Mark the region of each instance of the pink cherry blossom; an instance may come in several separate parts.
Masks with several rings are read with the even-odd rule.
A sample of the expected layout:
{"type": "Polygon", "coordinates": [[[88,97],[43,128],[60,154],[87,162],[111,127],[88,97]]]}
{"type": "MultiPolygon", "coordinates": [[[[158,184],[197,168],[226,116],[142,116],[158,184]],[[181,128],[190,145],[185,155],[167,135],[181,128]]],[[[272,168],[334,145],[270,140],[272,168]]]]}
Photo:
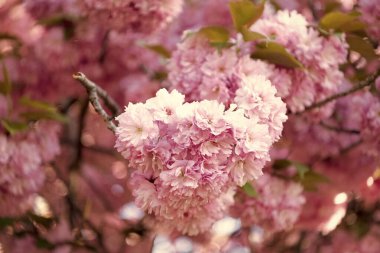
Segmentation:
{"type": "Polygon", "coordinates": [[[125,108],[125,112],[118,116],[119,125],[116,132],[117,138],[116,147],[129,162],[135,172],[132,180],[133,190],[137,205],[155,217],[157,223],[171,231],[176,231],[190,235],[194,235],[204,232],[218,219],[222,218],[231,202],[231,192],[236,185],[243,185],[246,181],[254,179],[261,175],[261,169],[269,158],[269,151],[272,141],[267,125],[258,123],[256,118],[249,119],[244,115],[244,111],[232,104],[230,109],[226,110],[224,105],[213,100],[205,100],[198,102],[184,103],[184,96],[174,89],[169,93],[166,89],[162,89],[157,92],[156,96],[148,100],[143,104],[130,104],[125,108]],[[244,122],[251,127],[241,127],[240,122],[244,122]]]}
{"type": "Polygon", "coordinates": [[[182,0],[145,1],[136,1],[132,0],[124,1],[119,1],[107,0],[102,2],[91,0],[85,0],[80,3],[84,13],[88,15],[95,23],[98,20],[100,24],[104,25],[105,27],[118,30],[138,32],[145,32],[147,33],[161,29],[169,23],[181,12],[182,6],[182,0]]]}
{"type": "Polygon", "coordinates": [[[231,212],[236,216],[241,217],[242,221],[245,226],[256,225],[263,227],[268,233],[289,229],[295,224],[301,212],[305,199],[302,194],[303,189],[301,185],[293,182],[288,182],[278,178],[265,174],[253,183],[258,195],[257,197],[250,197],[242,191],[239,191],[235,205],[231,208],[231,212]]]}
{"type": "MultiPolygon", "coordinates": [[[[273,84],[278,89],[280,98],[283,98],[289,109],[293,112],[301,111],[307,106],[326,97],[337,93],[343,84],[343,74],[339,69],[339,65],[346,61],[347,47],[344,37],[340,38],[336,35],[332,35],[326,38],[319,36],[317,31],[310,27],[306,19],[300,14],[295,11],[282,10],[271,16],[261,19],[250,28],[253,31],[264,34],[283,46],[300,61],[304,67],[303,69],[288,69],[280,67],[275,67],[272,77],[269,77],[273,84]]],[[[332,114],[333,103],[316,112],[319,118],[327,117],[332,114]]]]}

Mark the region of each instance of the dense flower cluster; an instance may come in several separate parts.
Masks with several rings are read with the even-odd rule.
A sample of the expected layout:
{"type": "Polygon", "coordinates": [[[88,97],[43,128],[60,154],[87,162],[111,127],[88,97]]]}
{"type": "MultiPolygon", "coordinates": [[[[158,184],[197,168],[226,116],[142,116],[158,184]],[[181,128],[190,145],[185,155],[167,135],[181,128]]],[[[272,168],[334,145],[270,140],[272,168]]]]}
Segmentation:
{"type": "Polygon", "coordinates": [[[356,252],[379,253],[380,192],[380,86],[378,48],[380,10],[376,0],[315,0],[287,0],[265,1],[263,13],[259,1],[240,0],[0,0],[0,252],[79,252],[88,249],[100,252],[293,252],[295,248],[306,253],[356,252]],[[97,87],[99,104],[94,103],[96,96],[72,79],[79,70],[97,87]],[[329,12],[334,12],[332,26],[344,25],[328,31],[316,27],[329,12]],[[247,41],[243,27],[263,35],[247,41]],[[347,14],[364,22],[367,26],[346,23],[347,14]],[[339,95],[324,105],[314,104],[334,94],[339,95]],[[99,116],[99,106],[105,110],[100,116],[109,124],[110,132],[99,116]],[[118,105],[129,104],[120,116],[118,105]],[[317,108],[305,111],[311,104],[317,108]]]}
{"type": "Polygon", "coordinates": [[[187,101],[198,101],[204,99],[214,99],[228,106],[231,103],[235,103],[244,110],[247,117],[252,118],[258,118],[258,121],[269,126],[269,132],[273,141],[278,140],[281,134],[283,122],[287,120],[286,111],[286,107],[280,98],[276,96],[277,90],[265,76],[268,71],[267,66],[263,63],[259,61],[253,61],[247,55],[240,57],[234,48],[228,49],[219,52],[210,46],[206,39],[198,35],[189,35],[190,37],[185,38],[177,47],[169,64],[169,78],[172,88],[176,89],[185,94],[187,101]]]}
{"type": "Polygon", "coordinates": [[[58,126],[47,122],[40,122],[27,132],[18,134],[11,138],[2,133],[0,136],[0,199],[1,203],[0,208],[0,215],[7,216],[20,215],[33,205],[33,201],[36,194],[43,186],[45,175],[43,165],[50,161],[59,153],[58,126]]]}
{"type": "Polygon", "coordinates": [[[25,7],[32,16],[38,19],[42,19],[51,18],[56,15],[62,15],[67,14],[74,15],[78,15],[79,9],[78,10],[77,0],[23,0],[25,7]]]}
{"type": "Polygon", "coordinates": [[[131,167],[136,169],[132,181],[134,181],[134,193],[138,205],[156,216],[159,221],[164,221],[181,232],[194,235],[204,231],[209,228],[213,221],[222,217],[226,206],[224,199],[228,189],[235,185],[243,185],[246,181],[257,178],[262,174],[261,170],[268,158],[268,152],[272,142],[266,125],[259,123],[257,118],[245,118],[244,111],[231,104],[227,111],[223,105],[215,101],[204,100],[199,102],[184,103],[184,96],[175,90],[169,94],[165,89],[161,89],[154,98],[149,99],[145,104],[129,104],[124,113],[118,117],[117,142],[116,147],[129,162],[131,167]]]}
{"type": "MultiPolygon", "coordinates": [[[[313,103],[338,92],[343,84],[343,74],[339,69],[339,65],[346,61],[347,47],[343,37],[339,37],[334,35],[327,37],[320,36],[317,30],[313,29],[304,17],[296,12],[284,10],[285,11],[279,11],[275,14],[259,20],[250,29],[265,35],[282,45],[303,65],[303,68],[293,69],[289,69],[277,66],[273,66],[273,71],[269,77],[273,84],[277,88],[280,97],[282,97],[290,110],[294,112],[302,111],[306,107],[313,103]]],[[[320,109],[319,114],[324,117],[328,117],[332,113],[333,103],[320,109]]]]}
{"type": "Polygon", "coordinates": [[[253,184],[257,192],[258,197],[250,197],[242,191],[238,192],[235,205],[231,207],[231,211],[236,217],[240,217],[244,225],[257,225],[264,228],[266,232],[283,231],[291,228],[297,220],[301,212],[305,199],[302,194],[303,190],[302,186],[300,184],[285,180],[265,174],[257,180],[253,184]]]}
{"type": "Polygon", "coordinates": [[[378,3],[378,2],[371,0],[360,0],[358,1],[359,7],[359,9],[362,15],[361,14],[362,19],[366,24],[367,22],[367,28],[370,35],[374,40],[374,41],[378,41],[380,38],[380,7],[378,3]]]}
{"type": "Polygon", "coordinates": [[[109,28],[123,31],[127,30],[130,31],[147,33],[161,29],[174,19],[182,10],[182,0],[153,0],[135,1],[137,0],[119,1],[109,0],[103,1],[85,0],[81,2],[82,8],[85,14],[89,16],[92,20],[109,28]]]}

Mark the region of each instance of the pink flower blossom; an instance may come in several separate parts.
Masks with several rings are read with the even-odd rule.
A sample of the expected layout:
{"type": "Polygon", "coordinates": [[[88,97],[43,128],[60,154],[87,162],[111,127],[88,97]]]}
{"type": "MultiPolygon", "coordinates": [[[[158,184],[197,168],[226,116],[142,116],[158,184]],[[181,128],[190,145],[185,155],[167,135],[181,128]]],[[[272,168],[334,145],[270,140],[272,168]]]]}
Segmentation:
{"type": "Polygon", "coordinates": [[[210,46],[201,36],[190,34],[178,45],[169,64],[169,80],[172,88],[177,89],[185,94],[187,101],[198,101],[204,99],[214,99],[229,106],[234,102],[240,108],[244,109],[247,118],[257,118],[258,122],[269,127],[269,131],[273,142],[279,139],[282,131],[282,125],[286,120],[286,109],[285,105],[277,95],[277,90],[267,78],[273,75],[273,67],[263,62],[251,60],[248,55],[239,55],[236,48],[223,49],[220,53],[210,46]],[[196,60],[188,63],[188,57],[196,60]]]}
{"type": "Polygon", "coordinates": [[[77,3],[77,0],[24,0],[25,7],[31,14],[33,16],[37,19],[45,19],[53,17],[55,15],[62,15],[63,13],[72,15],[77,14],[79,11],[77,3]]]}
{"type": "Polygon", "coordinates": [[[228,111],[224,105],[215,101],[204,100],[199,102],[184,103],[184,96],[175,90],[169,92],[162,88],[157,92],[156,96],[148,100],[143,104],[129,104],[121,115],[117,118],[119,125],[116,132],[117,138],[116,147],[129,162],[130,166],[135,169],[132,180],[133,190],[137,205],[155,217],[158,224],[172,231],[193,235],[206,231],[215,221],[223,216],[232,201],[226,201],[232,197],[231,192],[236,185],[243,185],[246,181],[254,179],[261,175],[261,169],[269,158],[269,151],[272,141],[267,125],[258,123],[255,119],[249,119],[244,115],[244,111],[232,104],[228,111]]]}
{"type": "Polygon", "coordinates": [[[358,1],[359,7],[360,12],[361,10],[361,17],[364,22],[367,23],[366,29],[368,30],[369,34],[374,40],[374,41],[378,41],[380,38],[380,7],[378,3],[374,0],[360,0],[358,1]]]}
{"type": "Polygon", "coordinates": [[[267,124],[269,125],[270,134],[274,140],[278,140],[282,131],[282,125],[287,119],[286,112],[286,108],[280,98],[276,96],[276,88],[272,86],[270,81],[263,76],[256,75],[254,76],[243,77],[241,81],[241,87],[236,92],[236,97],[234,98],[234,102],[244,109],[248,117],[251,118],[257,117],[260,123],[267,124]]]}
{"type": "Polygon", "coordinates": [[[0,158],[0,201],[1,199],[0,212],[0,216],[15,216],[20,215],[29,209],[33,203],[35,197],[44,184],[45,176],[43,165],[53,159],[60,151],[58,139],[58,129],[46,122],[40,122],[25,133],[19,133],[13,136],[9,137],[4,134],[0,134],[0,149],[1,153],[0,158]],[[41,131],[47,134],[42,136],[41,131]]]}
{"type": "Polygon", "coordinates": [[[289,229],[294,225],[298,218],[302,209],[302,205],[305,203],[305,199],[302,194],[303,189],[301,185],[293,182],[287,181],[265,174],[252,184],[258,193],[258,197],[250,197],[242,191],[238,191],[236,198],[237,200],[234,206],[231,207],[231,212],[242,219],[244,226],[257,225],[262,227],[269,233],[289,229]]]}
{"type": "Polygon", "coordinates": [[[147,33],[161,29],[173,20],[182,10],[182,0],[166,0],[154,1],[150,0],[138,1],[133,0],[121,1],[108,0],[104,1],[85,0],[80,3],[84,13],[88,15],[90,19],[108,28],[125,31],[142,32],[147,33]]]}
{"type": "MultiPolygon", "coordinates": [[[[310,27],[305,18],[300,14],[294,11],[281,10],[273,15],[259,20],[249,29],[264,34],[278,43],[284,46],[304,67],[304,69],[286,69],[275,65],[273,73],[269,78],[272,82],[279,92],[279,96],[283,98],[289,109],[293,112],[302,111],[305,107],[323,99],[338,92],[344,83],[343,74],[339,69],[339,65],[346,61],[347,49],[347,45],[343,37],[332,35],[326,38],[319,36],[317,31],[310,27]]],[[[318,118],[325,118],[331,115],[333,107],[333,103],[316,111],[318,118]]]]}
{"type": "Polygon", "coordinates": [[[137,148],[141,146],[143,142],[153,138],[158,137],[158,130],[157,126],[153,122],[153,116],[151,112],[141,104],[130,104],[125,108],[125,112],[119,116],[118,116],[117,120],[119,121],[120,126],[117,133],[119,137],[120,141],[129,143],[137,148]]]}

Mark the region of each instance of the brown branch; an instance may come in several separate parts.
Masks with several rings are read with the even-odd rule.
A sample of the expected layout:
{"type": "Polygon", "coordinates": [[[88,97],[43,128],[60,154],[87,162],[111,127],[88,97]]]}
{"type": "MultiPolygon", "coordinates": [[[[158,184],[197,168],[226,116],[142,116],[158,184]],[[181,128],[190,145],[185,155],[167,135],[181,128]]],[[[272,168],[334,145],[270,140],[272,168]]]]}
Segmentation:
{"type": "MultiPolygon", "coordinates": [[[[58,178],[60,179],[67,189],[69,193],[65,197],[66,202],[69,209],[68,210],[70,224],[72,229],[77,228],[75,218],[81,223],[80,227],[83,227],[83,224],[87,225],[96,235],[97,239],[97,245],[101,248],[101,252],[107,253],[108,252],[104,243],[104,238],[102,233],[90,220],[85,217],[81,208],[75,200],[75,194],[74,194],[70,175],[67,181],[62,174],[58,166],[53,162],[51,164],[56,173],[58,178]]],[[[81,240],[82,239],[80,235],[81,240]]]]}
{"type": "MultiPolygon", "coordinates": [[[[94,145],[90,146],[85,146],[81,147],[91,152],[97,153],[114,157],[120,154],[115,151],[116,150],[107,147],[101,146],[94,145]]],[[[61,140],[61,144],[66,145],[72,147],[76,145],[77,145],[75,141],[68,138],[62,138],[61,140]]]]}
{"type": "Polygon", "coordinates": [[[69,97],[65,99],[65,100],[58,103],[57,107],[60,113],[61,112],[63,114],[67,114],[67,113],[71,107],[72,106],[79,100],[77,97],[69,97]]]}
{"type": "Polygon", "coordinates": [[[378,76],[380,76],[380,69],[370,76],[365,80],[359,82],[359,84],[348,90],[334,95],[313,104],[305,108],[303,111],[294,114],[299,115],[307,111],[313,110],[313,109],[321,107],[335,100],[348,95],[356,92],[364,88],[369,86],[375,81],[378,76]]]}
{"type": "Polygon", "coordinates": [[[359,140],[344,148],[340,151],[340,155],[343,155],[347,153],[353,149],[354,149],[359,146],[363,143],[363,140],[359,139],[361,140],[359,140]]]}
{"type": "Polygon", "coordinates": [[[112,121],[117,114],[120,110],[115,101],[108,95],[106,91],[102,89],[97,85],[86,77],[83,73],[79,72],[75,74],[74,73],[73,78],[78,81],[86,88],[90,102],[93,106],[95,110],[103,119],[107,124],[108,128],[115,133],[116,129],[116,125],[112,121]],[[106,112],[99,101],[99,96],[103,100],[104,104],[112,111],[113,115],[111,116],[106,112]]]}
{"type": "Polygon", "coordinates": [[[103,101],[106,106],[111,110],[112,114],[112,119],[116,117],[119,113],[120,115],[120,109],[117,103],[109,96],[105,90],[98,86],[97,87],[97,92],[99,96],[103,101]]]}
{"type": "Polygon", "coordinates": [[[99,63],[103,64],[105,62],[106,58],[108,51],[107,53],[107,48],[109,43],[110,31],[108,31],[110,30],[106,31],[104,36],[102,40],[101,46],[101,50],[99,54],[98,59],[99,63]]]}
{"type": "Polygon", "coordinates": [[[360,131],[355,129],[348,129],[335,126],[330,125],[323,122],[320,122],[320,124],[323,128],[336,132],[340,133],[344,133],[353,135],[357,135],[360,134],[360,131]]]}
{"type": "Polygon", "coordinates": [[[319,17],[318,19],[318,13],[315,7],[315,5],[312,0],[307,0],[307,5],[311,12],[313,17],[314,21],[318,21],[319,17]]]}
{"type": "Polygon", "coordinates": [[[81,106],[80,111],[78,118],[78,127],[75,138],[75,145],[73,145],[73,146],[75,150],[74,158],[70,166],[69,165],[70,170],[79,169],[82,159],[83,147],[82,140],[81,142],[83,131],[85,127],[86,116],[88,111],[88,104],[89,100],[87,98],[81,102],[81,106]]]}
{"type": "Polygon", "coordinates": [[[16,236],[21,237],[26,236],[26,235],[30,236],[34,239],[36,243],[41,241],[45,243],[45,247],[48,249],[52,250],[57,249],[64,246],[71,246],[75,248],[80,248],[89,250],[93,252],[102,252],[100,251],[90,244],[83,240],[79,241],[75,240],[66,240],[55,242],[50,241],[47,239],[41,236],[40,232],[34,227],[30,228],[32,229],[25,229],[18,231],[14,232],[16,236]]]}

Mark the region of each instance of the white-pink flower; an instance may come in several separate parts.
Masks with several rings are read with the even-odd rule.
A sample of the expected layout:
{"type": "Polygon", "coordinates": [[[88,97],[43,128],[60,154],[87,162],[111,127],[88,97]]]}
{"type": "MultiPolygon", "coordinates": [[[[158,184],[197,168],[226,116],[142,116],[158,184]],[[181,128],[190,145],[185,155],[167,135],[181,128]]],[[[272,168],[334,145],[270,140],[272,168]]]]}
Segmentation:
{"type": "MultiPolygon", "coordinates": [[[[320,36],[317,30],[311,27],[305,17],[295,11],[281,10],[272,15],[267,16],[257,21],[250,29],[265,35],[272,40],[284,46],[305,68],[292,69],[270,64],[273,72],[268,77],[279,92],[279,95],[285,102],[290,111],[295,112],[302,111],[306,107],[338,92],[344,83],[343,73],[339,69],[340,64],[346,63],[347,50],[348,46],[343,35],[333,35],[325,37],[320,36]]],[[[326,118],[331,115],[334,106],[334,102],[318,110],[315,115],[319,118],[326,118]]]]}
{"type": "Polygon", "coordinates": [[[151,112],[142,104],[134,104],[130,103],[125,109],[124,113],[117,117],[117,119],[119,122],[119,127],[117,133],[119,141],[128,142],[135,147],[141,146],[144,141],[158,137],[158,130],[157,126],[153,122],[153,117],[151,112]]]}
{"type": "Polygon", "coordinates": [[[91,20],[108,29],[114,29],[124,31],[128,31],[148,33],[162,29],[172,21],[182,10],[183,0],[138,0],[140,1],[132,0],[121,1],[109,0],[98,1],[96,0],[84,0],[79,2],[83,13],[87,15],[91,20]]]}
{"type": "Polygon", "coordinates": [[[241,190],[237,194],[237,201],[234,206],[231,207],[231,213],[242,219],[243,224],[248,225],[257,225],[263,227],[268,233],[290,229],[297,220],[302,210],[302,206],[305,202],[304,196],[302,195],[303,189],[300,184],[271,176],[267,174],[265,174],[256,181],[252,183],[257,191],[258,195],[257,197],[251,197],[241,190]]]}
{"type": "Polygon", "coordinates": [[[231,192],[236,186],[257,178],[269,157],[269,150],[273,141],[266,124],[259,123],[256,118],[250,119],[246,117],[244,110],[232,104],[227,111],[224,105],[214,100],[203,100],[198,102],[184,103],[184,96],[175,90],[169,92],[164,89],[158,91],[156,96],[143,103],[128,105],[125,110],[117,119],[119,123],[116,133],[116,147],[129,162],[130,166],[135,169],[132,177],[133,193],[136,198],[136,204],[155,217],[158,226],[164,227],[168,230],[193,235],[204,232],[218,219],[222,218],[231,202],[227,196],[232,196],[231,192]]]}

